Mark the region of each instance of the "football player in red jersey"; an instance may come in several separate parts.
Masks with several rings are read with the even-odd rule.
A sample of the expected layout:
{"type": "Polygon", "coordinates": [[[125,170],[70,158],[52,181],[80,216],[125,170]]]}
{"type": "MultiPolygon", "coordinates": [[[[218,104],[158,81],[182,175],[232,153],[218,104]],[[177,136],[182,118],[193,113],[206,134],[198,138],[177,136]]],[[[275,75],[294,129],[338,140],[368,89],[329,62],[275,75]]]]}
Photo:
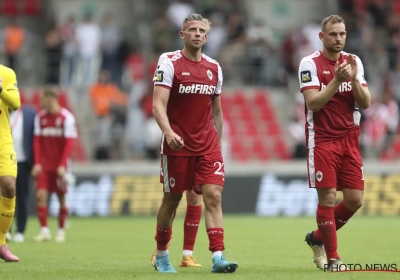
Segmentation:
{"type": "Polygon", "coordinates": [[[67,191],[67,186],[69,175],[68,171],[69,159],[74,141],[77,137],[77,132],[75,119],[72,113],[59,105],[57,97],[57,89],[50,87],[43,90],[41,94],[41,105],[44,109],[37,113],[35,120],[34,135],[34,159],[35,163],[32,171],[32,175],[36,180],[36,191],[37,213],[41,227],[41,231],[35,238],[36,242],[48,241],[51,237],[49,229],[47,224],[48,210],[47,202],[49,193],[56,193],[60,202],[60,210],[58,219],[59,227],[55,240],[58,242],[65,242],[65,222],[68,216],[68,212],[65,195],[67,191]]]}
{"type": "Polygon", "coordinates": [[[220,273],[237,271],[238,264],[234,262],[229,262],[223,257],[224,241],[223,216],[221,206],[221,195],[224,185],[224,165],[220,141],[222,134],[223,119],[220,101],[220,97],[223,78],[221,69],[218,62],[201,53],[201,49],[207,38],[207,33],[210,27],[210,22],[198,14],[191,14],[185,18],[179,35],[184,42],[183,50],[161,54],[154,79],[153,108],[153,114],[163,133],[161,145],[161,174],[160,179],[163,184],[164,194],[162,203],[158,212],[156,232],[157,252],[154,264],[155,269],[163,273],[172,273],[177,272],[170,263],[168,248],[172,233],[172,224],[175,212],[180,202],[184,191],[194,191],[198,194],[202,194],[205,207],[206,227],[209,239],[209,249],[212,253],[212,272],[220,273]]]}
{"type": "Polygon", "coordinates": [[[360,132],[360,118],[359,107],[365,109],[369,107],[371,98],[364,75],[364,70],[361,60],[356,56],[343,51],[347,35],[344,20],[336,14],[323,19],[319,37],[323,44],[323,50],[302,58],[299,68],[299,77],[300,87],[305,99],[306,105],[305,111],[306,117],[306,135],[308,151],[308,171],[310,188],[316,188],[318,196],[318,204],[316,214],[318,229],[307,234],[306,239],[307,244],[312,248],[317,267],[324,270],[328,264],[331,270],[336,270],[341,263],[337,248],[337,238],[336,231],[346,224],[363,203],[364,178],[362,160],[358,143],[360,132]],[[343,200],[335,206],[336,191],[343,191],[343,200]]]}

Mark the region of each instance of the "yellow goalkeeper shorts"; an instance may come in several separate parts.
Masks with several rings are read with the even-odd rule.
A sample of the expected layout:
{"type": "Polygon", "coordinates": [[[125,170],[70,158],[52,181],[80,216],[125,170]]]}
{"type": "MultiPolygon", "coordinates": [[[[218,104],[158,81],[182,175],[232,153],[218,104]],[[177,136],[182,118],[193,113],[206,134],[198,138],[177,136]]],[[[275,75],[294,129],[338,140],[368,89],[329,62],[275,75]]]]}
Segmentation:
{"type": "Polygon", "coordinates": [[[17,165],[16,154],[14,150],[10,148],[1,149],[0,147],[0,177],[5,176],[11,176],[16,177],[17,175],[17,165]]]}

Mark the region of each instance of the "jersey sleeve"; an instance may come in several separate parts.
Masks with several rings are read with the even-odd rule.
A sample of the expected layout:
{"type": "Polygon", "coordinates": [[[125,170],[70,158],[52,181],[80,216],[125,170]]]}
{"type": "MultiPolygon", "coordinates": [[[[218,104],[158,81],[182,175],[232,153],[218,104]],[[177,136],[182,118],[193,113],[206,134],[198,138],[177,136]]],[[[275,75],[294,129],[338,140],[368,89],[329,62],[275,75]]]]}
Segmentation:
{"type": "Polygon", "coordinates": [[[172,86],[174,74],[174,67],[171,61],[167,56],[163,55],[161,55],[154,75],[153,80],[155,86],[162,86],[170,89],[172,86]]]}
{"type": "Polygon", "coordinates": [[[71,114],[70,114],[65,118],[64,129],[64,138],[70,138],[74,139],[77,138],[78,135],[76,126],[76,122],[74,116],[71,114]]]}
{"type": "Polygon", "coordinates": [[[214,94],[216,95],[220,95],[222,90],[223,78],[222,70],[219,64],[218,65],[218,80],[215,92],[214,94]]]}
{"type": "Polygon", "coordinates": [[[13,110],[17,110],[20,106],[20,96],[18,88],[16,76],[15,72],[11,69],[9,68],[5,68],[3,72],[2,86],[3,90],[0,94],[0,97],[5,104],[11,109],[13,110]]]}
{"type": "Polygon", "coordinates": [[[38,114],[35,116],[34,123],[34,136],[40,136],[41,134],[40,120],[40,116],[38,114]]]}
{"type": "Polygon", "coordinates": [[[367,82],[364,75],[364,68],[360,58],[357,56],[356,55],[357,70],[358,68],[357,74],[357,78],[362,86],[366,87],[367,86],[367,82]]]}
{"type": "Polygon", "coordinates": [[[307,59],[303,59],[300,63],[298,75],[299,75],[299,79],[300,89],[301,92],[308,89],[319,89],[320,87],[320,82],[318,78],[316,66],[313,62],[307,59]]]}

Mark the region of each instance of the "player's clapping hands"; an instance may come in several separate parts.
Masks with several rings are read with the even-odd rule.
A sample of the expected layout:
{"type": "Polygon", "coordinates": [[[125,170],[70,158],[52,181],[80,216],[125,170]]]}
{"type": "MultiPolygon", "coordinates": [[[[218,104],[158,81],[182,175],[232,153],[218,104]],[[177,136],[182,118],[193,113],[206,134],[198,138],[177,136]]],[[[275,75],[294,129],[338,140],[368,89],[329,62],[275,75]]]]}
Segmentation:
{"type": "Polygon", "coordinates": [[[348,77],[349,78],[352,71],[352,65],[347,63],[347,61],[344,61],[340,66],[338,60],[335,65],[335,79],[341,83],[345,81],[348,77]]]}
{"type": "Polygon", "coordinates": [[[356,56],[351,54],[349,54],[348,61],[351,66],[350,79],[352,80],[356,79],[357,73],[358,73],[358,69],[357,65],[356,56]]]}
{"type": "Polygon", "coordinates": [[[167,143],[174,151],[178,151],[180,149],[184,146],[184,142],[182,138],[180,136],[173,132],[172,132],[165,135],[167,143]]]}

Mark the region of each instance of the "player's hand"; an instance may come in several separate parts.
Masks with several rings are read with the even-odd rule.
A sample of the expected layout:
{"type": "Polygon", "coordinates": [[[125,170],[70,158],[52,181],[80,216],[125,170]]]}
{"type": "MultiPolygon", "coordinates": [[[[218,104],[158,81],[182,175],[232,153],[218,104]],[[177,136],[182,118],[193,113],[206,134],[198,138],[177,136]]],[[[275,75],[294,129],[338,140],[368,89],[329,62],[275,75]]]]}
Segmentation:
{"type": "Polygon", "coordinates": [[[63,179],[66,173],[66,170],[64,166],[59,166],[57,169],[57,176],[62,179],[63,179]]]}
{"type": "Polygon", "coordinates": [[[36,178],[42,171],[42,166],[39,164],[35,164],[32,169],[31,173],[32,177],[36,178]]]}
{"type": "Polygon", "coordinates": [[[182,138],[180,136],[173,132],[170,133],[165,135],[167,143],[170,147],[172,149],[175,151],[177,151],[183,147],[184,146],[184,142],[182,138]]]}
{"type": "Polygon", "coordinates": [[[345,61],[341,64],[339,66],[339,62],[337,61],[334,68],[335,72],[335,79],[339,82],[341,83],[345,81],[346,79],[350,77],[351,69],[352,66],[345,61]]]}
{"type": "Polygon", "coordinates": [[[357,75],[358,69],[357,65],[356,56],[351,54],[349,54],[348,61],[351,66],[351,70],[350,77],[351,80],[355,80],[357,75]]]}

